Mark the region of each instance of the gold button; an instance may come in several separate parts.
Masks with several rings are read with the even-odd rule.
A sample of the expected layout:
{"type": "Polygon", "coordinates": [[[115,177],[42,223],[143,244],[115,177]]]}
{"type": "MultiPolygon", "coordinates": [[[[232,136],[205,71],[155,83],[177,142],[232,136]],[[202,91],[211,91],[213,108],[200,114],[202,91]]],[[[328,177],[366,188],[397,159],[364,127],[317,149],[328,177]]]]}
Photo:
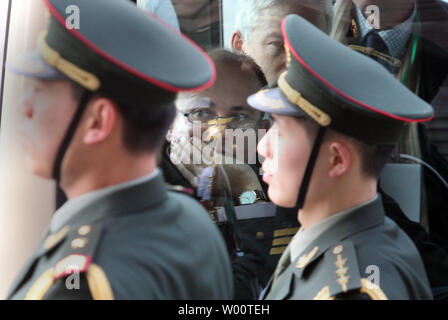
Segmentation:
{"type": "Polygon", "coordinates": [[[82,226],[78,229],[78,233],[83,236],[88,234],[91,230],[91,226],[89,225],[83,225],[85,226],[82,226]]]}
{"type": "Polygon", "coordinates": [[[66,236],[66,235],[70,229],[70,227],[69,226],[65,226],[64,228],[57,233],[49,236],[48,237],[45,241],[44,243],[44,247],[45,249],[49,249],[55,245],[66,236]]]}
{"type": "Polygon", "coordinates": [[[336,255],[342,253],[343,249],[343,246],[341,245],[336,246],[333,250],[333,253],[336,255]]]}
{"type": "Polygon", "coordinates": [[[71,243],[72,248],[76,248],[75,249],[79,248],[83,248],[86,244],[88,241],[88,239],[86,238],[75,238],[71,243]]]}
{"type": "Polygon", "coordinates": [[[256,238],[260,240],[264,239],[265,236],[263,232],[257,232],[256,234],[256,238]]]}

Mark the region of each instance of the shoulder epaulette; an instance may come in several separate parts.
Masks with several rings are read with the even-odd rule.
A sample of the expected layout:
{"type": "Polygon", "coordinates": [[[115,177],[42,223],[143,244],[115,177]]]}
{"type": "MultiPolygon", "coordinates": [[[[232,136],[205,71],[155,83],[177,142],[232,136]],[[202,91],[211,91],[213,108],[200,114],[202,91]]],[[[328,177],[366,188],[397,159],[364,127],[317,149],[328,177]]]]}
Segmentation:
{"type": "Polygon", "coordinates": [[[56,279],[66,276],[76,271],[82,273],[87,271],[93,260],[98,243],[103,230],[103,223],[93,223],[95,224],[83,225],[70,231],[67,235],[67,239],[57,253],[60,258],[54,268],[53,278],[56,279]],[[71,265],[74,268],[70,268],[71,265]]]}
{"type": "Polygon", "coordinates": [[[103,229],[103,223],[95,223],[90,225],[84,225],[69,231],[63,245],[59,248],[56,254],[59,258],[54,266],[43,273],[28,291],[25,299],[37,300],[43,298],[50,288],[54,285],[57,280],[69,277],[74,274],[85,274],[91,295],[96,300],[104,300],[113,299],[113,293],[108,280],[103,270],[94,261],[95,251],[98,245],[103,229]]]}
{"type": "Polygon", "coordinates": [[[366,294],[370,299],[377,300],[382,300],[387,299],[383,291],[378,286],[366,279],[361,277],[360,267],[357,258],[355,248],[352,242],[348,241],[344,241],[332,246],[325,252],[323,262],[324,266],[323,267],[328,275],[331,275],[327,278],[323,277],[327,283],[323,283],[322,288],[318,293],[314,299],[318,300],[327,299],[334,299],[339,295],[350,292],[358,292],[361,294],[366,294]]]}

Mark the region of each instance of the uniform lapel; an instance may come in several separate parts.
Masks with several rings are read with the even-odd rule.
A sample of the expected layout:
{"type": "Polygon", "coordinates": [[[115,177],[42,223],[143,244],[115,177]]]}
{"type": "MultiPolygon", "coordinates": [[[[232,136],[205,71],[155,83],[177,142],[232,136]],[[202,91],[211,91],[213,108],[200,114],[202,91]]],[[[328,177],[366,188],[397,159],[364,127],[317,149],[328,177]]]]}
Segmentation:
{"type": "Polygon", "coordinates": [[[18,274],[10,287],[9,291],[7,295],[7,299],[8,299],[15,293],[22,283],[23,281],[34,267],[34,265],[37,261],[37,258],[41,255],[38,255],[41,249],[44,245],[45,240],[49,234],[49,227],[47,227],[47,229],[44,234],[45,235],[38,247],[38,250],[33,253],[22,268],[19,274],[18,274]]]}
{"type": "Polygon", "coordinates": [[[278,277],[273,285],[271,284],[269,290],[267,290],[264,299],[269,300],[283,300],[287,298],[290,294],[291,290],[291,286],[293,278],[293,264],[290,264],[286,270],[278,277]]]}
{"type": "Polygon", "coordinates": [[[279,277],[288,267],[290,264],[290,245],[287,246],[287,247],[280,258],[277,264],[277,266],[267,285],[265,289],[261,294],[260,296],[260,300],[264,300],[269,293],[270,290],[273,284],[279,277]]]}
{"type": "Polygon", "coordinates": [[[272,285],[273,279],[273,275],[272,275],[269,280],[266,286],[261,292],[259,297],[258,300],[265,300],[266,297],[269,292],[272,285]]]}
{"type": "Polygon", "coordinates": [[[33,254],[27,261],[24,266],[21,270],[19,274],[18,274],[10,287],[10,288],[7,295],[7,299],[11,299],[9,298],[15,293],[29,273],[34,266],[36,259],[35,255],[33,254]]]}

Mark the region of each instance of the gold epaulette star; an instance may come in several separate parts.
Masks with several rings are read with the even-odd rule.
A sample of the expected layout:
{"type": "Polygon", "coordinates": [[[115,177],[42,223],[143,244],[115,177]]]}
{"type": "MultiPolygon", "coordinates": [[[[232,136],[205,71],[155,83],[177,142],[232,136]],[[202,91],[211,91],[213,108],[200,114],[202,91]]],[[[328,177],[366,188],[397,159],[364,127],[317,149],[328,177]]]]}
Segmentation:
{"type": "Polygon", "coordinates": [[[346,292],[347,290],[347,284],[350,278],[351,277],[347,275],[348,269],[345,265],[347,261],[347,259],[343,259],[341,253],[343,251],[343,247],[341,246],[337,246],[333,251],[334,254],[337,255],[337,259],[334,264],[338,268],[335,272],[338,276],[337,282],[341,285],[343,291],[346,292]]]}

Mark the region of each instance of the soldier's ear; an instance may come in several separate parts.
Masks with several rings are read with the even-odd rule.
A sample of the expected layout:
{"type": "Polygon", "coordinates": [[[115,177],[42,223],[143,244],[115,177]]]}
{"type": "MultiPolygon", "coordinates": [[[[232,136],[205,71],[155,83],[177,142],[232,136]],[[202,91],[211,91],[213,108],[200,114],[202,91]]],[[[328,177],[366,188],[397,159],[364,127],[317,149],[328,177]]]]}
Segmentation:
{"type": "Polygon", "coordinates": [[[328,175],[332,178],[336,178],[342,176],[347,173],[351,166],[353,161],[351,153],[349,147],[345,143],[341,142],[333,142],[328,146],[329,156],[329,166],[328,175]]]}
{"type": "Polygon", "coordinates": [[[90,145],[103,142],[109,138],[118,127],[118,110],[116,105],[111,99],[101,97],[100,98],[92,99],[91,104],[86,113],[86,120],[84,123],[84,133],[83,142],[88,145],[90,145]]]}
{"type": "Polygon", "coordinates": [[[243,53],[243,47],[244,41],[241,32],[238,30],[236,30],[233,34],[232,38],[231,43],[232,50],[241,53],[243,53]]]}

